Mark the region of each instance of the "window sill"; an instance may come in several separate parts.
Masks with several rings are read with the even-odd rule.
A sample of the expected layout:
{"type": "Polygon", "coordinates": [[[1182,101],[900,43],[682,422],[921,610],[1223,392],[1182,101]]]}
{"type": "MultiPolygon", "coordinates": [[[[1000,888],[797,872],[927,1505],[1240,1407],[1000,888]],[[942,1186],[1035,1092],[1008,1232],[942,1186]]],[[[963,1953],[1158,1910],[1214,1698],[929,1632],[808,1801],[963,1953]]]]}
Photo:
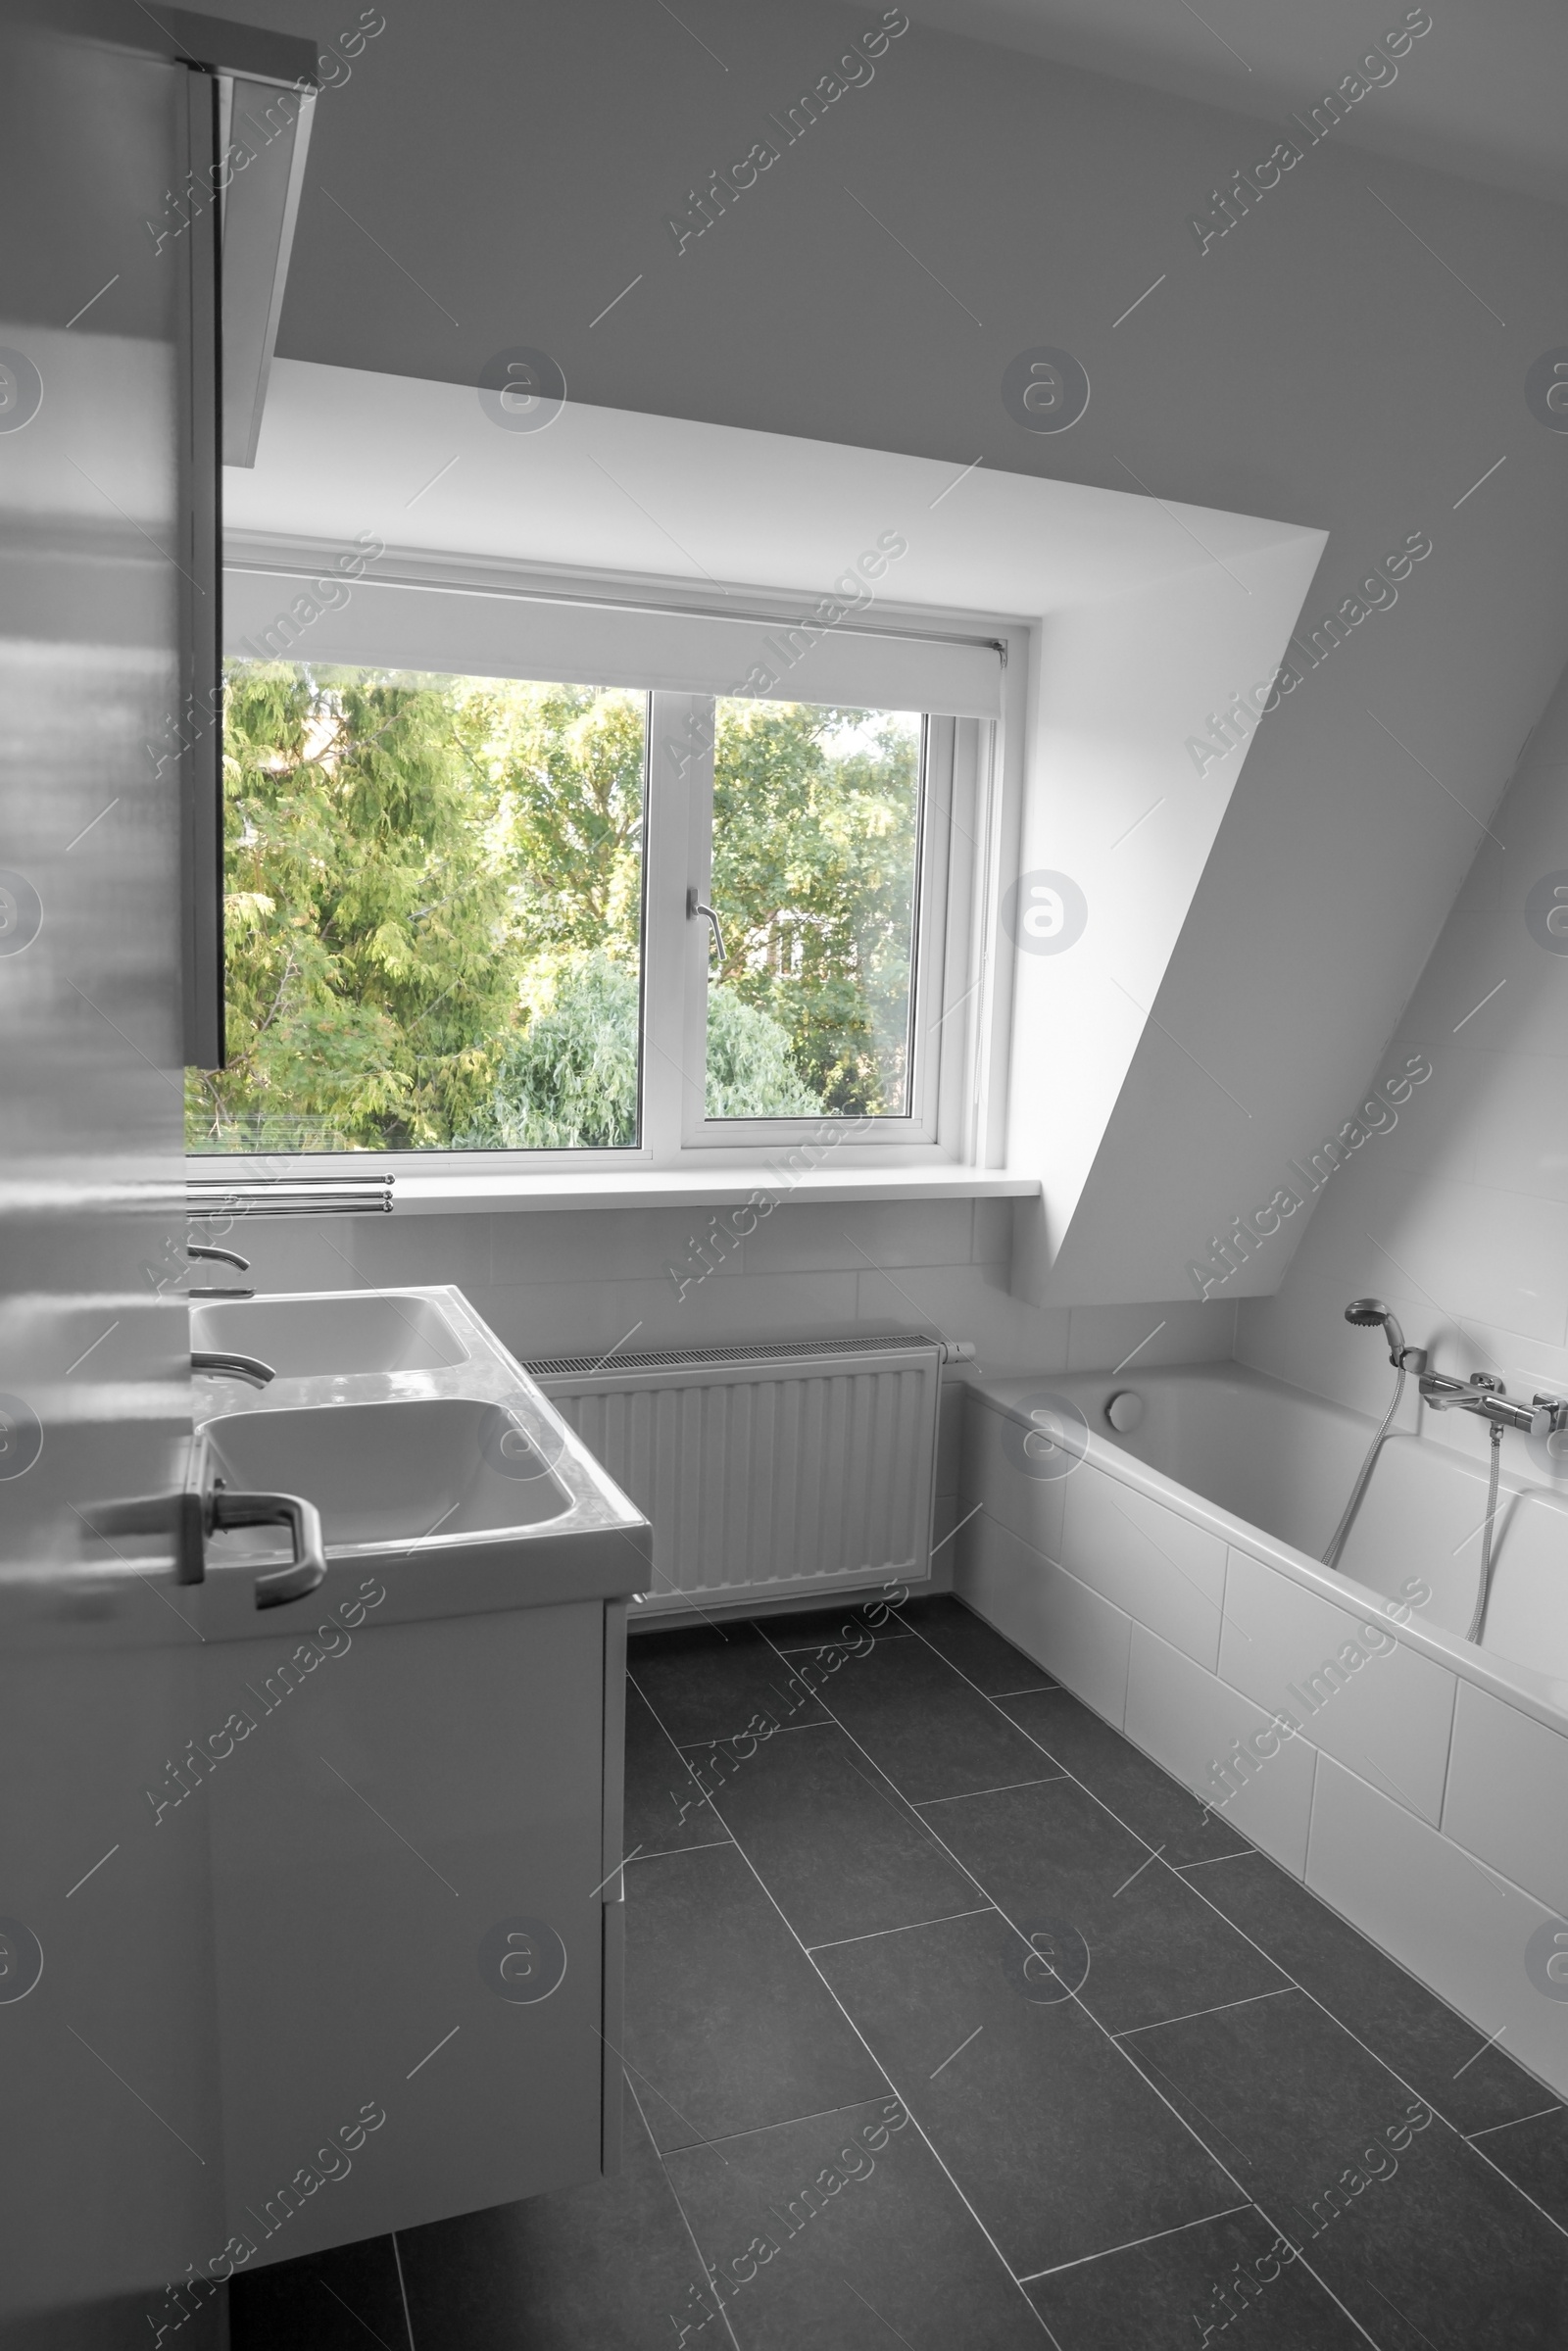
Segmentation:
{"type": "Polygon", "coordinates": [[[756,1192],[767,1192],[779,1206],[790,1200],[844,1204],[858,1201],[1039,1197],[1039,1179],[1005,1172],[925,1165],[883,1169],[862,1167],[808,1171],[790,1181],[764,1167],[610,1173],[581,1170],[551,1174],[409,1174],[396,1170],[395,1213],[403,1214],[635,1208],[743,1203],[756,1192]]]}

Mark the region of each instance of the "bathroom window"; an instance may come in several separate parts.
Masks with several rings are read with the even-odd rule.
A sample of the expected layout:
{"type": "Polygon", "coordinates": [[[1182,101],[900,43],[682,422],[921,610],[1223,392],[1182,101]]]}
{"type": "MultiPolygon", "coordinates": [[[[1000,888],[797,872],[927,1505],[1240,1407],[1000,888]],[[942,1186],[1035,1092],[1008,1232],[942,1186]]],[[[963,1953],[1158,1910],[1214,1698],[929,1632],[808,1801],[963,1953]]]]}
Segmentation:
{"type": "Polygon", "coordinates": [[[925,720],[919,712],[856,710],[726,698],[717,702],[710,856],[711,900],[720,922],[707,997],[706,1118],[728,1123],[763,1117],[906,1118],[911,1100],[925,720]]]}
{"type": "MultiPolygon", "coordinates": [[[[800,638],[646,606],[388,588],[357,579],[351,615],[332,609],[296,628],[232,622],[224,712],[226,1067],[186,1073],[187,1150],[246,1158],[367,1152],[531,1163],[665,1168],[826,1136],[848,1155],[969,1156],[991,725],[978,713],[999,651],[978,639],[832,638],[808,694],[800,638]],[[801,665],[801,695],[722,688],[757,672],[753,637],[801,665]],[[969,716],[912,707],[932,681],[969,716]],[[527,675],[526,645],[561,664],[527,675]],[[370,664],[382,648],[414,665],[370,664]]],[[[276,606],[277,576],[230,572],[235,601],[276,606]]]]}
{"type": "Polygon", "coordinates": [[[226,673],[224,913],[227,1068],[187,1074],[187,1145],[194,1151],[260,1153],[362,1151],[617,1149],[637,1145],[648,696],[621,689],[275,662],[229,662],[226,673]]]}

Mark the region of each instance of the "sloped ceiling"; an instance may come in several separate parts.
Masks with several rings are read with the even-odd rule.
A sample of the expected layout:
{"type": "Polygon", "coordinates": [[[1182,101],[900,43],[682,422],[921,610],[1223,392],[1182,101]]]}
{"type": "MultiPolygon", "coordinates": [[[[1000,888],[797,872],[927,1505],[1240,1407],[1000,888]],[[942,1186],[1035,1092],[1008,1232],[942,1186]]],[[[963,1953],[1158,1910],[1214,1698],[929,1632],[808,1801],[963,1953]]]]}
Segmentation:
{"type": "Polygon", "coordinates": [[[1396,76],[1344,124],[1344,143],[1501,187],[1568,203],[1568,144],[1563,135],[1563,92],[1568,89],[1568,13],[1554,0],[1480,0],[1406,11],[1396,0],[1373,14],[1358,0],[1205,0],[1201,12],[1173,0],[906,0],[907,12],[918,24],[1121,78],[1191,100],[1275,121],[1337,85],[1369,48],[1416,17],[1433,27],[1396,63],[1396,76]]]}

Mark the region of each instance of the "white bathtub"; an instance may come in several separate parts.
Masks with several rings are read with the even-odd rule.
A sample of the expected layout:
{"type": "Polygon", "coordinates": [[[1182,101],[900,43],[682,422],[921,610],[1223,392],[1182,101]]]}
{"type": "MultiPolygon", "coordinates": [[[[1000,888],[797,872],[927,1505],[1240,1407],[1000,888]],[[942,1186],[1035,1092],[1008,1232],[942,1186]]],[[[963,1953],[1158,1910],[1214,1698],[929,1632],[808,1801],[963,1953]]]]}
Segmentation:
{"type": "Polygon", "coordinates": [[[1467,1641],[1487,1499],[1486,1464],[1417,1434],[1388,1440],[1337,1573],[1319,1564],[1377,1424],[1233,1363],[1137,1373],[975,1381],[967,1419],[956,1591],[1009,1638],[1474,2022],[1485,2035],[1506,2024],[1508,2050],[1568,2095],[1568,1488],[1543,1477],[1522,1440],[1508,1436],[1486,1645],[1467,1641]],[[1086,1438],[1053,1454],[1029,1413],[1054,1398],[1081,1413],[1086,1438]],[[1118,1437],[1104,1418],[1110,1396],[1130,1390],[1144,1401],[1142,1425],[1118,1437]]]}

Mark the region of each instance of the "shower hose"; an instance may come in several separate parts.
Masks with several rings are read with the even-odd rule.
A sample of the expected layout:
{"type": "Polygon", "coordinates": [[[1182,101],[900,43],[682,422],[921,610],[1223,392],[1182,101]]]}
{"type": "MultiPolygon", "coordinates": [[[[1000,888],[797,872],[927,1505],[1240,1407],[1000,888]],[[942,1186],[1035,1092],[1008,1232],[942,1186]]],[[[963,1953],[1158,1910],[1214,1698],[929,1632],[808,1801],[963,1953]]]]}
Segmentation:
{"type": "Polygon", "coordinates": [[[1500,1423],[1493,1422],[1490,1433],[1491,1440],[1488,1505],[1483,1538],[1483,1550],[1475,1608],[1467,1636],[1470,1642],[1479,1643],[1482,1638],[1489,1598],[1493,1568],[1493,1546],[1494,1522],[1497,1503],[1500,1446],[1503,1432],[1500,1423]]]}
{"type": "MultiPolygon", "coordinates": [[[[1480,1643],[1484,1630],[1494,1564],[1494,1536],[1497,1502],[1502,1425],[1494,1421],[1491,1431],[1488,1507],[1483,1532],[1483,1547],[1476,1601],[1467,1637],[1471,1642],[1480,1643]]],[[[1353,1524],[1378,1456],[1402,1397],[1405,1374],[1402,1364],[1397,1370],[1393,1398],[1384,1419],[1370,1445],[1341,1519],[1322,1557],[1323,1565],[1335,1569],[1353,1524]]]]}
{"type": "Polygon", "coordinates": [[[1324,1566],[1335,1568],[1357,1513],[1378,1455],[1400,1401],[1406,1375],[1402,1363],[1397,1369],[1393,1398],[1384,1419],[1367,1451],[1342,1517],[1322,1557],[1324,1566]]]}

